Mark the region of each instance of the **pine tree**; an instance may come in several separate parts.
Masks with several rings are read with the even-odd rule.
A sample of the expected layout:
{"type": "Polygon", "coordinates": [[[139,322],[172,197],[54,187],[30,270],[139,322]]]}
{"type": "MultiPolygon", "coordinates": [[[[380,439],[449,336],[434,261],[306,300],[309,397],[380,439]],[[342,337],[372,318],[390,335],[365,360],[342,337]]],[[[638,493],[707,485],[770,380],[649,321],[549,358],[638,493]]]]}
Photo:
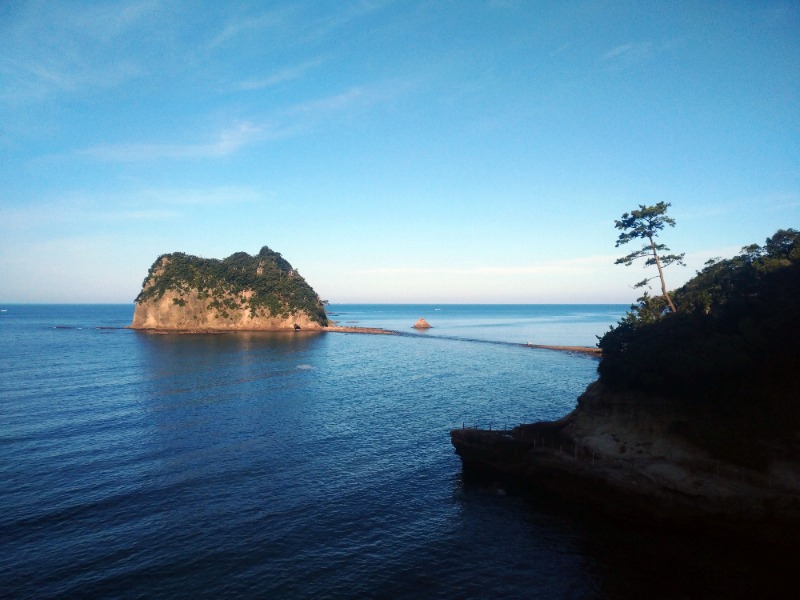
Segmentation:
{"type": "MultiPolygon", "coordinates": [[[[663,273],[663,269],[672,264],[686,265],[683,261],[684,253],[678,254],[665,254],[671,251],[666,245],[656,243],[655,239],[663,228],[667,225],[675,227],[675,220],[666,215],[669,203],[660,202],[653,206],[639,205],[639,209],[624,213],[620,220],[615,220],[615,227],[621,231],[615,246],[617,247],[637,239],[646,240],[642,248],[616,260],[614,264],[623,264],[629,267],[635,259],[646,258],[644,267],[656,265],[663,295],[671,312],[676,312],[676,308],[668,294],[663,273]]],[[[655,276],[637,282],[635,288],[646,286],[655,276]]]]}

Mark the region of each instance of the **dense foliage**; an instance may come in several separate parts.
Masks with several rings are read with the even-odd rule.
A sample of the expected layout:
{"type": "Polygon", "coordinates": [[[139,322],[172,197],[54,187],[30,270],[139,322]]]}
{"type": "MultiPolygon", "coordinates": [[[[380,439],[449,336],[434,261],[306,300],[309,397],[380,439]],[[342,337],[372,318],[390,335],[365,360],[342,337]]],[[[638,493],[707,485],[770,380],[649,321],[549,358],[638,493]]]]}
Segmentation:
{"type": "MultiPolygon", "coordinates": [[[[303,278],[280,254],[264,246],[255,257],[240,251],[223,260],[202,258],[181,253],[166,254],[159,257],[151,267],[144,281],[142,290],[136,299],[138,303],[154,298],[161,298],[168,289],[182,296],[195,292],[200,299],[210,299],[209,308],[216,310],[220,316],[227,319],[229,310],[249,309],[251,316],[268,315],[287,317],[295,311],[307,312],[313,320],[327,326],[327,318],[322,301],[316,293],[303,278]]],[[[181,305],[186,302],[178,296],[174,303],[181,305]]]]}
{"type": "Polygon", "coordinates": [[[678,312],[670,312],[663,297],[644,296],[619,323],[601,338],[598,345],[604,352],[598,368],[600,380],[612,389],[638,390],[683,399],[692,417],[686,424],[688,436],[731,453],[744,439],[783,437],[784,448],[800,426],[800,350],[800,231],[780,230],[761,246],[756,244],[743,248],[739,255],[727,260],[712,260],[687,284],[671,293],[678,312]],[[714,436],[727,439],[713,441],[714,436]]]}
{"type": "Polygon", "coordinates": [[[601,338],[598,345],[604,351],[599,370],[602,381],[612,386],[659,391],[684,391],[707,387],[713,388],[739,386],[743,378],[749,380],[796,363],[800,354],[796,350],[800,325],[800,232],[790,229],[779,231],[762,246],[754,245],[743,248],[742,253],[731,259],[710,261],[690,282],[670,294],[679,311],[674,314],[669,312],[663,297],[644,295],[618,324],[601,338]]]}

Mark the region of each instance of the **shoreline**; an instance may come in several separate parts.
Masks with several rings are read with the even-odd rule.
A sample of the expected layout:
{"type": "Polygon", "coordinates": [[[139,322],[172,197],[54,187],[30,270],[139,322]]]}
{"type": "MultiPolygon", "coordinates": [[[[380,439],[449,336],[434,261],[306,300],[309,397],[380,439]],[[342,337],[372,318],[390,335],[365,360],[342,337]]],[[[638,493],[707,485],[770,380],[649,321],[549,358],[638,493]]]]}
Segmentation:
{"type": "Polygon", "coordinates": [[[551,345],[532,344],[529,343],[521,345],[524,347],[538,349],[543,349],[567,352],[573,352],[585,354],[593,356],[600,357],[602,353],[601,349],[596,347],[582,346],[551,345]]]}
{"type": "Polygon", "coordinates": [[[330,325],[321,330],[326,332],[343,333],[372,334],[370,335],[402,335],[401,332],[379,328],[368,327],[346,326],[330,325]]]}
{"type": "Polygon", "coordinates": [[[645,396],[636,392],[613,392],[596,380],[579,396],[576,408],[559,419],[522,424],[511,429],[497,430],[464,427],[450,430],[451,442],[466,474],[477,474],[520,491],[542,493],[588,511],[595,511],[609,517],[726,535],[743,536],[763,542],[796,542],[800,527],[800,506],[797,501],[800,482],[797,463],[779,456],[760,466],[744,465],[714,454],[673,432],[674,424],[684,418],[680,406],[666,397],[645,396]]]}
{"type": "Polygon", "coordinates": [[[119,329],[127,329],[155,335],[216,335],[246,333],[320,333],[332,332],[337,333],[353,333],[379,335],[401,335],[400,332],[378,328],[364,327],[353,327],[331,326],[315,328],[301,328],[297,329],[291,328],[257,329],[227,329],[209,328],[195,329],[173,328],[145,328],[128,325],[119,329]]]}

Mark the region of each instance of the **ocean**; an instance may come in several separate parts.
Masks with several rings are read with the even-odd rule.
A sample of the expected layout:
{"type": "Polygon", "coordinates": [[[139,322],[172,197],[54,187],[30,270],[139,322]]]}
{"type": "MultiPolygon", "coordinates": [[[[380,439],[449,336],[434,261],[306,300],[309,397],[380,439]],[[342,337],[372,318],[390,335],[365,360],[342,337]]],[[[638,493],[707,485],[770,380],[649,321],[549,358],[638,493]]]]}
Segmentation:
{"type": "Polygon", "coordinates": [[[566,414],[596,375],[596,357],[534,348],[525,344],[590,345],[625,313],[626,305],[331,305],[328,312],[338,324],[396,329],[398,336],[308,332],[158,335],[124,329],[132,320],[133,305],[9,305],[0,314],[0,597],[15,598],[650,598],[766,597],[793,576],[765,549],[718,543],[660,529],[609,521],[585,508],[568,506],[545,496],[500,493],[492,482],[466,480],[449,439],[449,429],[464,426],[503,428],[566,414]],[[422,316],[434,327],[421,332],[410,327],[422,316]]]}

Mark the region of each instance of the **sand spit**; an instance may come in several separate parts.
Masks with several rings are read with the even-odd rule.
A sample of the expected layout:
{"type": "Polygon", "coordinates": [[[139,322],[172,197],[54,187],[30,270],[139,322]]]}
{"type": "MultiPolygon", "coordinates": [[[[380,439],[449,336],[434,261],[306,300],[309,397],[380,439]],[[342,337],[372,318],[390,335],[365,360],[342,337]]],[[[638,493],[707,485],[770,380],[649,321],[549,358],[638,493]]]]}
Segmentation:
{"type": "Polygon", "coordinates": [[[602,353],[601,349],[596,347],[576,346],[552,345],[546,345],[532,344],[528,343],[523,345],[526,347],[538,349],[544,349],[560,351],[583,353],[599,357],[602,353]]]}

